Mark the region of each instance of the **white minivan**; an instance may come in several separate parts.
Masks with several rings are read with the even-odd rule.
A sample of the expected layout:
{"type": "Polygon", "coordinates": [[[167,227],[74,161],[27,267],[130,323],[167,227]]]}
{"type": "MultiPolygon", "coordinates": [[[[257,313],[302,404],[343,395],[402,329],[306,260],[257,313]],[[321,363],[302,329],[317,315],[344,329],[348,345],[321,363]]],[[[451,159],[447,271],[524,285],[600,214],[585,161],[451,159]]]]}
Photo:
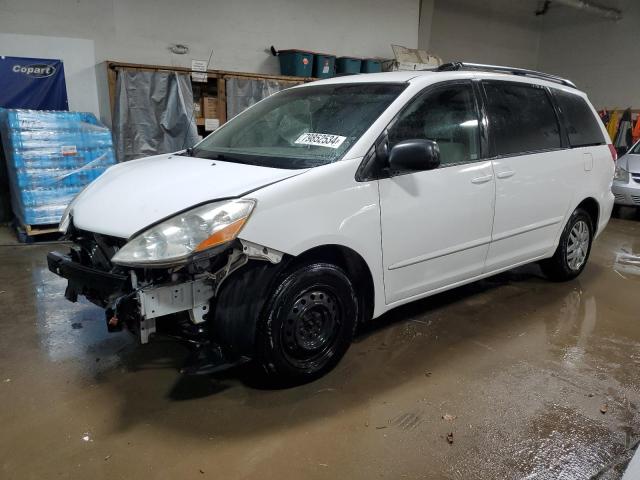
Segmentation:
{"type": "Polygon", "coordinates": [[[49,270],[69,280],[65,296],[75,302],[79,294],[105,309],[108,329],[129,328],[145,343],[155,334],[173,335],[196,347],[196,353],[186,372],[208,373],[252,359],[272,377],[295,383],[312,379],[331,369],[347,351],[357,327],[397,306],[537,260],[551,280],[574,279],[585,267],[594,238],[605,228],[612,211],[615,152],[604,128],[585,94],[567,80],[534,71],[454,62],[432,71],[384,73],[339,77],[298,86],[273,95],[240,114],[189,150],[117,164],[86,188],[70,205],[59,226],[74,244],[68,253],[51,252],[48,256],[49,270]]]}

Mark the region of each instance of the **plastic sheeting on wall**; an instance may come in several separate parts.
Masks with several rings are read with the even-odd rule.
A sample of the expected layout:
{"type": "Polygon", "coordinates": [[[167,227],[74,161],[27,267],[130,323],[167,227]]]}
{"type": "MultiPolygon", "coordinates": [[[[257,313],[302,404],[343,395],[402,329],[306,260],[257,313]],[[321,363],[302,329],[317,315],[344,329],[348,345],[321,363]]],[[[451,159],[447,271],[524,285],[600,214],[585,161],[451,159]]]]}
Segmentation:
{"type": "Polygon", "coordinates": [[[116,90],[116,101],[113,125],[118,161],[125,161],[147,156],[173,152],[194,145],[198,140],[197,129],[193,115],[193,94],[189,75],[163,71],[136,71],[123,69],[118,71],[116,90]]]}
{"type": "Polygon", "coordinates": [[[247,108],[261,100],[277,92],[299,84],[296,82],[291,82],[275,80],[232,78],[226,78],[226,86],[227,120],[232,118],[247,108]]]}

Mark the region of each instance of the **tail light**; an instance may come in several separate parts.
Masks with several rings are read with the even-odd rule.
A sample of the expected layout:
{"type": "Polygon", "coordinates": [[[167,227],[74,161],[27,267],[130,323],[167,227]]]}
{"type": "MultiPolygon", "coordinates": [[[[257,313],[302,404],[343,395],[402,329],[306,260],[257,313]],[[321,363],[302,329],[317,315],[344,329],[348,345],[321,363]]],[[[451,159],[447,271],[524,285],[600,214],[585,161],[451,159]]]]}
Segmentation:
{"type": "Polygon", "coordinates": [[[618,157],[618,156],[617,152],[615,148],[612,144],[608,144],[608,145],[612,158],[612,159],[615,163],[618,157]]]}

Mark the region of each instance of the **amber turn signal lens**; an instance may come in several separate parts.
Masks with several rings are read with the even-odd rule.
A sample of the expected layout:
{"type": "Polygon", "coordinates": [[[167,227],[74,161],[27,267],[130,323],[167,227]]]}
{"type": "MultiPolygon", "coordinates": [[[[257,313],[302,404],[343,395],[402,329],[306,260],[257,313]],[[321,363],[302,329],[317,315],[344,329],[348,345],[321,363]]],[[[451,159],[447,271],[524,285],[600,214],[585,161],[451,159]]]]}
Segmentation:
{"type": "Polygon", "coordinates": [[[235,221],[222,229],[216,232],[198,245],[195,249],[196,252],[202,251],[215,246],[225,243],[234,239],[238,234],[244,225],[247,219],[247,217],[235,221]]]}

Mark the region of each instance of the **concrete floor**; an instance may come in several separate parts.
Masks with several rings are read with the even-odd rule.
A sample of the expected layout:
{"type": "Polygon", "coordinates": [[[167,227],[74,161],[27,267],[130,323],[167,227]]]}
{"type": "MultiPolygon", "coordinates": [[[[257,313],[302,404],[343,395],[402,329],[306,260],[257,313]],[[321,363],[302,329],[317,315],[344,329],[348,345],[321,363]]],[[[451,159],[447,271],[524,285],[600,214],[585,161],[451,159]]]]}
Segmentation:
{"type": "Polygon", "coordinates": [[[562,479],[618,478],[635,442],[640,438],[640,220],[631,217],[613,220],[594,248],[589,265],[578,280],[557,285],[542,279],[536,266],[529,266],[398,309],[362,332],[339,366],[326,377],[306,386],[285,390],[262,389],[244,369],[213,378],[182,378],[176,371],[186,353],[171,342],[137,347],[128,333],[106,334],[101,310],[89,304],[70,304],[63,299],[64,283],[46,270],[45,254],[52,246],[2,246],[0,255],[0,479],[82,478],[87,479],[149,478],[160,479],[218,478],[267,479],[307,478],[562,479]]]}

